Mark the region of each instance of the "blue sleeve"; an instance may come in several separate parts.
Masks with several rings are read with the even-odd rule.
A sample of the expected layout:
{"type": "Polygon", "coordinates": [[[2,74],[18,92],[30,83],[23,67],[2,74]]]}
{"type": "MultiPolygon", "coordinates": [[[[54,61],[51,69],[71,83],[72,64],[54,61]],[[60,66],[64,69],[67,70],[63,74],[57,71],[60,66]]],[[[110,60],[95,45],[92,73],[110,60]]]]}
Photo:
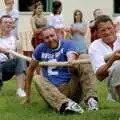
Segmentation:
{"type": "Polygon", "coordinates": [[[32,56],[33,58],[34,59],[40,61],[41,59],[41,52],[42,54],[43,45],[41,44],[37,46],[34,51],[32,56]]]}
{"type": "Polygon", "coordinates": [[[79,49],[76,43],[77,42],[75,42],[72,40],[66,40],[68,41],[67,50],[66,48],[67,52],[68,52],[72,51],[78,53],[79,53],[79,49]]]}

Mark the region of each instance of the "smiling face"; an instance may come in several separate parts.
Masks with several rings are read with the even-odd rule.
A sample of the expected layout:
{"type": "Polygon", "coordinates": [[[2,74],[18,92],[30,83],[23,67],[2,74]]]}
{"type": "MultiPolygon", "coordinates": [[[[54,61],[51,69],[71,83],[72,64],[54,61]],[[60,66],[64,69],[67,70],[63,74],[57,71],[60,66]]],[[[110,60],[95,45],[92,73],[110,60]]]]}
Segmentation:
{"type": "Polygon", "coordinates": [[[47,29],[42,32],[43,37],[42,35],[43,38],[43,42],[50,48],[54,49],[58,47],[59,42],[56,34],[55,30],[56,29],[50,28],[47,29]]]}
{"type": "Polygon", "coordinates": [[[115,41],[116,37],[115,26],[109,21],[105,22],[100,22],[97,26],[97,32],[100,38],[102,38],[105,43],[110,44],[111,44],[115,41]]]}
{"type": "Polygon", "coordinates": [[[12,18],[9,18],[5,17],[3,18],[2,18],[0,23],[1,29],[3,32],[10,32],[12,28],[13,24],[13,22],[12,18]]]}
{"type": "Polygon", "coordinates": [[[43,10],[43,5],[38,5],[40,6],[37,6],[35,10],[37,12],[35,13],[39,15],[42,14],[43,10]]]}

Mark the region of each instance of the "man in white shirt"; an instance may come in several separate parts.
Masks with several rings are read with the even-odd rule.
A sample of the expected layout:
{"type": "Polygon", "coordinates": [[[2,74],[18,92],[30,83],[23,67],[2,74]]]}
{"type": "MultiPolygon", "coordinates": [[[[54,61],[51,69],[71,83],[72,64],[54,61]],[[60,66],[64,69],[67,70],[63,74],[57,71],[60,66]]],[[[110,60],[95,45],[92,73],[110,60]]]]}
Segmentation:
{"type": "Polygon", "coordinates": [[[109,91],[114,99],[119,100],[120,100],[120,76],[119,78],[120,72],[120,39],[117,38],[116,35],[115,27],[113,23],[113,22],[109,16],[105,15],[101,15],[96,18],[95,26],[97,31],[97,33],[100,37],[101,38],[95,41],[90,45],[89,49],[90,61],[91,59],[93,69],[96,75],[99,80],[106,80],[108,88],[109,91]],[[111,53],[112,53],[111,57],[106,61],[105,61],[104,57],[111,53]]]}
{"type": "Polygon", "coordinates": [[[24,80],[26,68],[26,64],[24,60],[17,57],[13,56],[9,54],[9,50],[17,51],[16,50],[18,49],[17,45],[17,41],[15,36],[11,34],[10,33],[12,29],[13,20],[12,19],[10,16],[6,15],[7,16],[2,16],[0,19],[0,27],[1,31],[0,40],[0,88],[2,88],[4,80],[5,81],[11,79],[13,75],[16,75],[17,83],[17,92],[16,94],[21,97],[27,96],[26,95],[23,89],[24,87],[24,80]]]}

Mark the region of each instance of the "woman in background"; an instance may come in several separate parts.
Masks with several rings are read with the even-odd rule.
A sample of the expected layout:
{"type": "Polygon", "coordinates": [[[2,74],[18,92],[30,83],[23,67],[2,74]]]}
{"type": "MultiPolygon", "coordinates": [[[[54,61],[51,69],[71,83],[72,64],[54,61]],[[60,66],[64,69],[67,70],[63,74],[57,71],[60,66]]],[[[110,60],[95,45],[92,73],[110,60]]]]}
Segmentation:
{"type": "Polygon", "coordinates": [[[56,32],[59,39],[64,39],[64,20],[62,14],[61,15],[62,9],[62,5],[61,1],[57,0],[55,0],[54,2],[53,0],[52,9],[52,15],[51,13],[48,17],[48,25],[52,26],[56,28],[56,32]]]}
{"type": "MultiPolygon", "coordinates": [[[[41,43],[42,42],[41,29],[41,28],[46,26],[47,24],[47,20],[43,15],[43,5],[40,1],[36,3],[35,4],[33,10],[33,14],[31,18],[31,25],[33,33],[32,41],[31,42],[34,49],[38,46],[37,45],[41,43]]],[[[36,71],[37,73],[38,74],[42,74],[41,71],[40,67],[38,66],[36,71]]]]}
{"type": "Polygon", "coordinates": [[[83,22],[82,18],[83,20],[83,15],[81,11],[79,10],[75,10],[73,15],[74,21],[74,22],[71,26],[72,39],[76,42],[79,47],[81,55],[82,54],[88,53],[87,52],[87,48],[85,40],[85,35],[87,31],[87,24],[83,22]]]}
{"type": "Polygon", "coordinates": [[[40,1],[36,3],[35,4],[33,10],[33,14],[31,18],[31,25],[33,33],[33,37],[31,42],[34,49],[40,42],[41,44],[42,40],[40,33],[41,29],[41,28],[46,26],[47,24],[47,20],[43,15],[43,5],[40,1]]]}

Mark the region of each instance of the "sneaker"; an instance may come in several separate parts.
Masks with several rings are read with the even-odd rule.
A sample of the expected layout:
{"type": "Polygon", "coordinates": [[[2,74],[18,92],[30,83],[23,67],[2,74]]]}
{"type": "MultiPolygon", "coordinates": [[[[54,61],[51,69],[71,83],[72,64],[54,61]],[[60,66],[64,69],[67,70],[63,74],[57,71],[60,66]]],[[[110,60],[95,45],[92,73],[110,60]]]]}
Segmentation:
{"type": "Polygon", "coordinates": [[[25,97],[26,95],[25,91],[20,88],[19,88],[16,93],[17,96],[21,97],[25,97]]]}
{"type": "Polygon", "coordinates": [[[79,105],[75,102],[71,100],[69,101],[68,101],[66,106],[64,112],[72,112],[83,113],[84,111],[81,107],[80,105],[79,105]]]}
{"type": "Polygon", "coordinates": [[[93,98],[89,98],[88,103],[88,110],[91,111],[96,110],[94,111],[98,110],[97,103],[97,101],[93,98]]]}

